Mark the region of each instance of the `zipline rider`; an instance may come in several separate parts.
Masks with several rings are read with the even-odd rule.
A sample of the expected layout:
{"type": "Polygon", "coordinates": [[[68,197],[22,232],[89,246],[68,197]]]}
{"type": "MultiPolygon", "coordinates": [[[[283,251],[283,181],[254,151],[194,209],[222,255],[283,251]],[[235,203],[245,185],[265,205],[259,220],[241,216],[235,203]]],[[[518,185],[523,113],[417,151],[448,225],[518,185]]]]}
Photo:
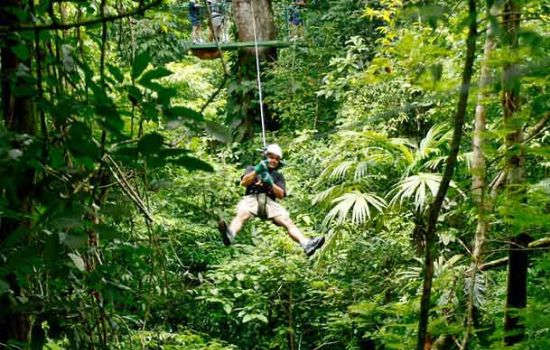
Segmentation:
{"type": "Polygon", "coordinates": [[[236,209],[237,213],[228,227],[223,219],[219,222],[218,226],[223,242],[226,246],[230,245],[246,221],[253,216],[258,216],[262,218],[270,220],[277,225],[285,227],[290,237],[301,245],[306,255],[310,256],[324,244],[324,237],[306,238],[292,221],[287,210],[276,202],[276,198],[283,199],[286,195],[285,180],[282,174],[277,170],[281,167],[282,149],[276,144],[271,144],[267,146],[265,153],[266,159],[261,161],[255,166],[247,166],[245,173],[241,179],[240,185],[246,187],[245,195],[238,204],[236,209]]]}

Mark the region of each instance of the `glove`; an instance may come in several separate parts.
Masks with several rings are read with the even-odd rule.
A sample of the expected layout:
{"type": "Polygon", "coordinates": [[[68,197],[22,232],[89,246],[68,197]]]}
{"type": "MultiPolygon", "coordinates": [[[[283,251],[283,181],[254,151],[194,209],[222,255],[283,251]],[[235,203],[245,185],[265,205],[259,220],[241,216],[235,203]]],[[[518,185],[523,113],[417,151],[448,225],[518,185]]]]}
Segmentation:
{"type": "Polygon", "coordinates": [[[268,164],[267,160],[261,160],[254,168],[254,172],[255,170],[256,174],[260,175],[263,173],[268,171],[268,164]]]}
{"type": "Polygon", "coordinates": [[[260,175],[260,178],[262,182],[263,183],[269,186],[269,187],[273,186],[274,182],[272,177],[271,176],[268,172],[265,172],[260,175]]]}

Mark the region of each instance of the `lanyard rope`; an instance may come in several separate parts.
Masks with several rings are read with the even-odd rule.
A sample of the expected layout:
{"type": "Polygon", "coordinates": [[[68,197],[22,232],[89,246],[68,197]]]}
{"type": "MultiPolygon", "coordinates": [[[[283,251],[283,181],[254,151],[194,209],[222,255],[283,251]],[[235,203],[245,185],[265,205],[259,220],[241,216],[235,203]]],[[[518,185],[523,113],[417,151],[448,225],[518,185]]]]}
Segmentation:
{"type": "Polygon", "coordinates": [[[264,115],[263,100],[261,80],[260,73],[261,75],[260,69],[259,58],[258,45],[256,27],[256,18],[252,1],[250,3],[252,13],[254,38],[255,54],[256,62],[257,78],[257,82],[259,94],[260,113],[261,117],[262,132],[262,136],[263,146],[266,147],[266,139],[265,128],[264,115]]]}

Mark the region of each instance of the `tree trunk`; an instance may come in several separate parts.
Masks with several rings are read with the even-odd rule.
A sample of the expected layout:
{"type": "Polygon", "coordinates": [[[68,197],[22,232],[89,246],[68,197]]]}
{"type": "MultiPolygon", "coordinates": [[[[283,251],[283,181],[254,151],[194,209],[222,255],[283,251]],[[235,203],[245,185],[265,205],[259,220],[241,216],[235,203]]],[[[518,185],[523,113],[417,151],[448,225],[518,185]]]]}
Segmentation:
{"type": "Polygon", "coordinates": [[[513,345],[524,339],[524,327],[519,316],[515,312],[519,309],[525,308],[527,303],[527,279],[529,259],[527,247],[532,238],[528,235],[522,233],[512,239],[512,243],[510,245],[508,265],[508,274],[505,319],[505,335],[504,340],[506,345],[513,345]]]}
{"type": "Polygon", "coordinates": [[[451,179],[453,175],[461,140],[469,93],[475,55],[477,32],[477,13],[475,0],[468,0],[469,16],[469,30],[466,42],[467,46],[466,54],[458,104],[456,113],[454,117],[454,128],[449,155],[447,158],[444,173],[437,193],[429,209],[429,215],[426,230],[426,245],[424,265],[424,271],[423,290],[421,300],[417,344],[416,350],[423,350],[425,343],[428,339],[427,335],[430,305],[431,289],[434,270],[435,242],[435,233],[437,221],[442,204],[448,190],[451,179]]]}
{"type": "Polygon", "coordinates": [[[489,223],[487,216],[491,206],[487,197],[486,169],[485,156],[483,150],[486,127],[486,101],[489,95],[488,90],[491,79],[491,69],[489,65],[489,61],[495,46],[495,34],[494,21],[496,18],[498,10],[494,4],[494,0],[487,0],[487,17],[489,21],[484,50],[483,60],[480,70],[480,78],[475,115],[473,143],[472,186],[472,195],[478,211],[478,219],[471,262],[469,272],[470,284],[467,297],[466,320],[466,330],[462,342],[462,349],[467,349],[468,342],[474,326],[474,298],[476,279],[480,264],[482,263],[483,249],[489,227],[489,223]]]}
{"type": "MultiPolygon", "coordinates": [[[[273,15],[271,0],[234,0],[233,5],[234,20],[237,28],[238,37],[239,41],[254,41],[254,22],[255,24],[256,36],[258,41],[274,40],[276,37],[276,30],[273,15]],[[255,17],[255,22],[251,20],[255,17]]],[[[273,56],[277,53],[271,48],[257,48],[261,56],[273,56]]],[[[255,48],[246,48],[242,50],[250,56],[255,56],[255,48]]]]}
{"type": "MultiPolygon", "coordinates": [[[[507,133],[505,141],[506,147],[506,155],[507,177],[506,192],[512,202],[519,203],[524,201],[524,156],[522,123],[518,114],[520,102],[519,97],[520,83],[519,68],[517,62],[511,62],[504,66],[502,77],[502,84],[503,88],[502,99],[504,126],[507,133]]],[[[519,317],[515,312],[519,309],[525,308],[527,301],[527,286],[528,250],[524,250],[532,239],[526,233],[515,233],[509,249],[507,295],[506,299],[505,322],[504,328],[506,333],[504,339],[505,344],[509,346],[520,342],[524,337],[524,328],[519,317]]],[[[520,5],[514,0],[508,0],[504,6],[503,24],[504,28],[504,47],[513,52],[517,52],[518,46],[518,34],[520,27],[520,5]]]]}
{"type": "MultiPolygon", "coordinates": [[[[5,44],[1,49],[1,69],[0,74],[2,81],[2,116],[6,129],[12,133],[34,135],[36,128],[36,124],[34,116],[32,102],[29,94],[18,94],[17,91],[24,91],[31,83],[26,83],[24,74],[17,73],[19,69],[23,71],[30,71],[30,60],[22,61],[13,53],[12,48],[19,43],[18,36],[8,34],[2,39],[5,44]]],[[[0,343],[6,343],[11,339],[25,342],[28,338],[30,323],[27,315],[19,309],[19,305],[13,300],[22,293],[16,274],[11,271],[6,274],[0,275],[0,279],[6,281],[14,294],[11,298],[6,294],[0,297],[0,343]]],[[[29,213],[31,205],[30,201],[33,190],[33,184],[34,172],[31,167],[19,169],[14,169],[13,177],[17,180],[14,188],[9,188],[11,195],[2,194],[5,198],[11,211],[22,213],[29,213]]],[[[22,10],[21,0],[4,0],[0,6],[0,16],[6,24],[16,26],[21,24],[13,10],[22,10]]],[[[7,218],[1,218],[0,223],[0,244],[16,231],[21,229],[29,223],[25,221],[7,218]]],[[[15,149],[21,145],[14,144],[15,149]]],[[[3,192],[7,189],[0,189],[3,192]]]]}
{"type": "MultiPolygon", "coordinates": [[[[261,125],[258,97],[258,91],[256,67],[255,48],[245,48],[239,50],[237,60],[230,73],[236,78],[239,87],[229,97],[228,115],[233,124],[240,126],[239,139],[249,139],[254,136],[254,125],[261,125]]],[[[257,41],[273,40],[276,38],[276,29],[274,21],[271,0],[234,0],[233,5],[233,12],[239,41],[254,41],[254,23],[257,41]],[[251,21],[255,17],[255,22],[251,21]]],[[[261,62],[273,62],[278,54],[275,48],[257,48],[261,62]]],[[[264,104],[264,110],[266,127],[271,130],[275,130],[279,128],[278,122],[272,115],[268,106],[264,104]]]]}

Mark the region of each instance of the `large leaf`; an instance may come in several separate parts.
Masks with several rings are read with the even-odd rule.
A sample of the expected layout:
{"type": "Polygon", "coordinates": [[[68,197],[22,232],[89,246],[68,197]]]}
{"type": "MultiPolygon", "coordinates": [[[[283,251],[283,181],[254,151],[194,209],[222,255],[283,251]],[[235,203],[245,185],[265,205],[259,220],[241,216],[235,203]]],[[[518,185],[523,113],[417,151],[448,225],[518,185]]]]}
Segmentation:
{"type": "Polygon", "coordinates": [[[143,154],[154,154],[159,152],[163,145],[164,137],[155,132],[144,135],[139,141],[138,144],[138,150],[143,154]]]}
{"type": "MultiPolygon", "coordinates": [[[[424,210],[428,205],[431,198],[435,197],[441,181],[441,175],[432,173],[419,173],[419,174],[406,177],[398,183],[390,193],[390,194],[395,193],[390,201],[390,204],[402,204],[404,200],[413,199],[415,208],[418,210],[424,210]]],[[[457,186],[451,181],[450,186],[454,188],[457,186]]]]}
{"type": "Polygon", "coordinates": [[[333,203],[336,204],[328,213],[323,222],[325,225],[334,220],[338,223],[342,223],[347,217],[351,210],[351,221],[355,224],[362,224],[372,217],[371,209],[381,212],[387,205],[384,199],[372,193],[363,193],[358,191],[354,191],[350,193],[347,193],[333,200],[333,203]]]}
{"type": "Polygon", "coordinates": [[[132,85],[127,87],[128,91],[128,96],[130,100],[133,104],[138,104],[141,102],[142,98],[142,94],[140,90],[136,87],[132,85]]]}
{"type": "Polygon", "coordinates": [[[221,124],[211,121],[206,120],[206,131],[211,135],[217,140],[221,142],[226,144],[230,143],[232,139],[231,135],[231,131],[228,128],[221,124]]]}
{"type": "Polygon", "coordinates": [[[85,265],[84,261],[81,256],[73,253],[68,253],[69,256],[78,270],[83,271],[85,271],[85,265]]]}
{"type": "Polygon", "coordinates": [[[170,128],[176,128],[181,126],[185,124],[203,122],[204,118],[202,114],[190,108],[183,106],[175,106],[165,109],[164,115],[167,120],[167,126],[170,128]]]}
{"type": "Polygon", "coordinates": [[[141,77],[138,82],[141,84],[148,82],[155,79],[159,79],[170,75],[174,73],[173,72],[163,67],[159,67],[154,69],[153,69],[146,72],[141,77]]]}
{"type": "Polygon", "coordinates": [[[151,58],[148,52],[144,51],[136,56],[134,62],[132,66],[132,70],[131,75],[133,79],[134,79],[138,78],[145,69],[151,60],[151,58]]]}
{"type": "Polygon", "coordinates": [[[111,74],[116,80],[117,82],[122,83],[124,79],[124,77],[122,73],[119,68],[113,65],[109,64],[107,64],[108,69],[111,74]]]}
{"type": "Polygon", "coordinates": [[[334,168],[330,175],[331,178],[338,179],[343,179],[346,175],[347,172],[354,163],[353,161],[344,161],[334,168]]]}
{"type": "Polygon", "coordinates": [[[0,295],[1,295],[6,292],[9,291],[9,284],[4,281],[0,279],[0,295]]]}
{"type": "Polygon", "coordinates": [[[70,150],[74,155],[79,156],[86,156],[94,159],[99,157],[100,151],[96,144],[92,140],[91,131],[87,125],[81,122],[74,122],[70,127],[68,132],[67,143],[70,150]]]}
{"type": "Polygon", "coordinates": [[[174,160],[170,160],[170,163],[177,165],[179,165],[184,167],[188,170],[190,171],[199,170],[210,172],[214,171],[213,167],[209,164],[197,158],[189,156],[183,156],[174,160]]]}
{"type": "Polygon", "coordinates": [[[332,186],[325,190],[324,190],[313,197],[312,202],[312,204],[316,204],[324,201],[328,198],[333,195],[333,194],[339,186],[335,185],[336,186],[332,186]]]}

